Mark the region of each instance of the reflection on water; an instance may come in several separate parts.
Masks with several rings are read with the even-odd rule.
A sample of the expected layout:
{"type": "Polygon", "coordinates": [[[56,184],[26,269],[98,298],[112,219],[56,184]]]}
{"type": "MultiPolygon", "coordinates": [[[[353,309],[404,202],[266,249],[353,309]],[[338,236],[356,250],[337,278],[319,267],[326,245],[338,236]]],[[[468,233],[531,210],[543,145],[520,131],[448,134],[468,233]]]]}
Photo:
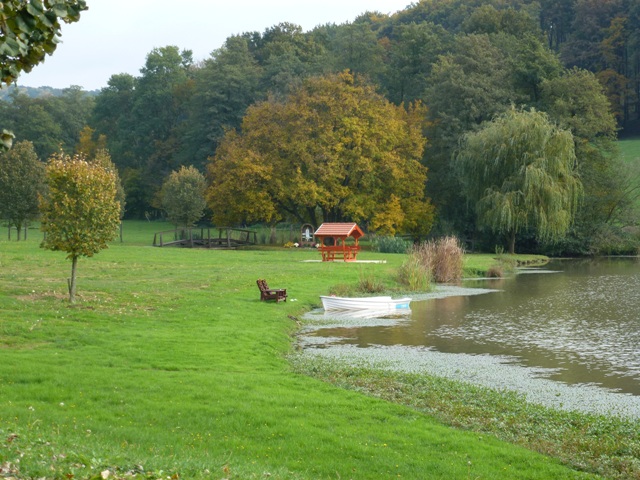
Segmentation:
{"type": "Polygon", "coordinates": [[[450,297],[411,303],[411,320],[353,328],[327,328],[319,330],[315,335],[341,338],[335,342],[361,346],[382,345],[428,346],[442,352],[501,355],[514,357],[523,365],[556,369],[549,373],[549,378],[575,384],[595,384],[640,396],[640,262],[635,258],[614,258],[616,259],[555,261],[546,267],[544,272],[539,270],[505,279],[476,280],[465,285],[501,290],[483,295],[450,297]]]}

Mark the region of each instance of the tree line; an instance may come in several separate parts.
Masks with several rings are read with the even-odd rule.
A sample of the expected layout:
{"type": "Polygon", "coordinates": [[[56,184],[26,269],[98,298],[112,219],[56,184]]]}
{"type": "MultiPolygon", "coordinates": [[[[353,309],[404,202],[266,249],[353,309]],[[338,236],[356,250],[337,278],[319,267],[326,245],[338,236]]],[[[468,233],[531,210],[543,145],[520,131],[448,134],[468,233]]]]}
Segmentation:
{"type": "Polygon", "coordinates": [[[297,25],[281,23],[263,31],[234,35],[202,62],[194,62],[191,52],[170,45],[150,51],[139,75],[114,74],[96,97],[72,87],[58,97],[31,98],[16,91],[0,105],[3,128],[13,129],[17,140],[30,140],[41,160],[62,149],[68,153],[106,148],[118,169],[126,195],[126,217],[152,217],[168,211],[165,181],[189,166],[207,177],[207,217],[218,223],[237,224],[256,222],[347,220],[361,221],[369,230],[387,234],[455,234],[490,248],[517,232],[519,249],[552,253],[592,253],[609,249],[624,251],[636,248],[637,240],[627,228],[638,223],[633,212],[635,180],[616,152],[617,131],[634,131],[638,116],[638,34],[640,0],[485,1],[422,0],[390,16],[368,11],[349,23],[321,25],[306,33],[297,25]],[[482,180],[471,173],[478,164],[489,161],[471,137],[500,129],[523,143],[510,154],[522,156],[528,140],[508,128],[528,120],[554,138],[570,138],[559,151],[536,145],[523,154],[539,155],[538,161],[523,162],[517,170],[531,173],[518,179],[504,172],[512,159],[507,158],[500,173],[482,180]],[[492,210],[484,192],[500,192],[502,200],[521,198],[492,210]],[[531,175],[536,166],[555,164],[553,176],[531,175]],[[542,182],[530,197],[521,193],[523,182],[542,182]],[[539,160],[545,158],[563,157],[556,163],[539,160]]]}

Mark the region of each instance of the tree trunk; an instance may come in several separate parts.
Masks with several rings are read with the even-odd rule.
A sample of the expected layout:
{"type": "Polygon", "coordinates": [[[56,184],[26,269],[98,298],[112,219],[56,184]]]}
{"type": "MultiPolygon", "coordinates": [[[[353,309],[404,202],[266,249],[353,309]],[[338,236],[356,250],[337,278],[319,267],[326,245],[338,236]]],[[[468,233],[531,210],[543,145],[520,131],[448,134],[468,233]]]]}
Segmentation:
{"type": "Polygon", "coordinates": [[[509,240],[509,252],[511,255],[515,254],[515,245],[516,235],[515,231],[514,231],[510,233],[509,240]]]}
{"type": "Polygon", "coordinates": [[[18,242],[21,240],[21,236],[22,224],[18,223],[16,223],[17,235],[17,240],[18,242]]]}
{"type": "Polygon", "coordinates": [[[69,299],[70,303],[75,303],[76,285],[76,270],[78,257],[73,255],[72,260],[72,264],[71,277],[68,281],[69,293],[69,299]]]}

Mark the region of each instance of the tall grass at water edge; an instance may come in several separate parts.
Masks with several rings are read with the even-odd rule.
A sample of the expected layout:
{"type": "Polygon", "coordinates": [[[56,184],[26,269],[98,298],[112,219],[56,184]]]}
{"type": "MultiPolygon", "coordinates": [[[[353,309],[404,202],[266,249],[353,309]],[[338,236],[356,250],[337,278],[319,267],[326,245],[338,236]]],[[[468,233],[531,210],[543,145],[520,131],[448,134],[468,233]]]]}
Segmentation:
{"type": "Polygon", "coordinates": [[[399,282],[408,286],[415,291],[424,290],[433,281],[439,283],[455,283],[461,281],[463,270],[463,261],[464,251],[462,245],[456,237],[445,237],[428,241],[412,247],[407,258],[399,270],[399,282]]]}
{"type": "Polygon", "coordinates": [[[208,479],[451,478],[592,478],[551,458],[494,438],[451,428],[414,409],[342,389],[294,371],[286,357],[292,352],[300,314],[321,304],[318,297],[338,282],[357,283],[362,276],[371,276],[391,286],[404,256],[362,252],[363,259],[386,260],[378,264],[363,264],[307,262],[320,256],[314,250],[250,251],[197,250],[151,247],[153,228],[142,223],[124,225],[124,240],[90,259],[81,259],[78,269],[78,304],[68,304],[65,279],[71,268],[63,253],[41,250],[35,234],[23,243],[0,241],[0,476],[17,479],[158,478],[208,479]],[[264,277],[273,288],[288,288],[288,302],[279,304],[260,302],[255,280],[264,277]]]}

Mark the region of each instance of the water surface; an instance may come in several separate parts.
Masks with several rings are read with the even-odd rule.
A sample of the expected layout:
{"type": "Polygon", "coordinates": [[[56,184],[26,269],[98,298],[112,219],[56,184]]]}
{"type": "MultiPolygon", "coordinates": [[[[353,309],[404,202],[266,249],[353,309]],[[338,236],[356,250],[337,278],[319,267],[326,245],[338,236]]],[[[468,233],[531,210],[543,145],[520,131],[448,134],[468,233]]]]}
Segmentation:
{"type": "Polygon", "coordinates": [[[542,269],[531,269],[510,278],[466,281],[465,286],[499,290],[481,295],[451,297],[411,302],[411,316],[387,322],[319,329],[314,333],[324,348],[333,344],[350,344],[364,348],[378,345],[427,347],[440,352],[503,356],[513,363],[529,367],[543,367],[544,377],[570,384],[590,384],[640,396],[640,261],[636,258],[610,258],[597,260],[565,260],[552,262],[542,269]]]}

